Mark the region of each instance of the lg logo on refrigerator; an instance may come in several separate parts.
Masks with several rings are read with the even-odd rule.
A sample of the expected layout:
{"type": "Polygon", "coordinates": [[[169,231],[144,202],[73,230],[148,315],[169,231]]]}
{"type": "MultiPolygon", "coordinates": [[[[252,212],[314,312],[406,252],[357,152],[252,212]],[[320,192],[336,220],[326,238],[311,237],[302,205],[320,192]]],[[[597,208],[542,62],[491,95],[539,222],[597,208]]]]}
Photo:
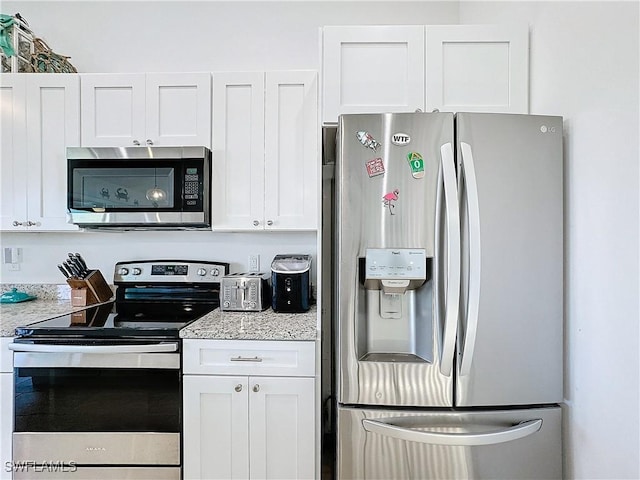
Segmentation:
{"type": "Polygon", "coordinates": [[[391,140],[394,145],[400,146],[404,146],[410,143],[411,139],[411,138],[408,134],[404,133],[396,133],[392,135],[391,140]]]}
{"type": "Polygon", "coordinates": [[[554,127],[547,127],[546,125],[542,125],[539,130],[543,133],[556,133],[556,128],[554,127]]]}

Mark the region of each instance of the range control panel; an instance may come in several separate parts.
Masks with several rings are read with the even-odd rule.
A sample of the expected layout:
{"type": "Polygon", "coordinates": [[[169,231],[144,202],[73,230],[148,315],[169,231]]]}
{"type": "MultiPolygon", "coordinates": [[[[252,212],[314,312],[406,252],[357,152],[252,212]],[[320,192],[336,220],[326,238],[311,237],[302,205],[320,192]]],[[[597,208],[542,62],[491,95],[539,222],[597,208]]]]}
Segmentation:
{"type": "Polygon", "coordinates": [[[114,276],[114,283],[139,283],[143,282],[164,283],[219,283],[229,270],[229,264],[222,262],[166,260],[150,260],[143,261],[118,262],[115,267],[114,276]]]}

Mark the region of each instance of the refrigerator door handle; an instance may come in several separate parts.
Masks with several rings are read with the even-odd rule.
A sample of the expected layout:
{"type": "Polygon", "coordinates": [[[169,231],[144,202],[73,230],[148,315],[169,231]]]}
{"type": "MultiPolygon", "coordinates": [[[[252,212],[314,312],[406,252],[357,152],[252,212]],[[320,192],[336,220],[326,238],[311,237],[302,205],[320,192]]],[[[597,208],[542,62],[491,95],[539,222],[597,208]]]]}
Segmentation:
{"type": "MultiPolygon", "coordinates": [[[[375,420],[363,419],[362,424],[365,431],[401,440],[410,441],[427,444],[454,446],[475,446],[490,445],[512,441],[526,437],[539,431],[543,423],[542,419],[533,419],[509,425],[500,430],[493,430],[477,433],[452,433],[424,430],[424,424],[415,424],[415,419],[420,417],[397,417],[393,418],[383,418],[375,420]],[[414,421],[414,428],[421,428],[421,430],[415,430],[404,424],[414,421]]],[[[452,425],[453,429],[460,425],[452,425]]]]}
{"type": "Polygon", "coordinates": [[[469,375],[475,347],[478,324],[481,276],[481,251],[479,205],[477,183],[473,155],[471,145],[461,141],[461,154],[468,213],[469,257],[468,300],[466,314],[466,322],[464,339],[460,363],[460,376],[469,375]]]}
{"type": "Polygon", "coordinates": [[[445,316],[442,346],[442,357],[440,365],[442,375],[450,376],[452,371],[455,352],[459,307],[460,285],[460,231],[459,208],[457,192],[455,166],[453,148],[451,143],[447,143],[441,146],[441,156],[444,190],[446,216],[447,246],[447,278],[445,302],[445,316]]]}

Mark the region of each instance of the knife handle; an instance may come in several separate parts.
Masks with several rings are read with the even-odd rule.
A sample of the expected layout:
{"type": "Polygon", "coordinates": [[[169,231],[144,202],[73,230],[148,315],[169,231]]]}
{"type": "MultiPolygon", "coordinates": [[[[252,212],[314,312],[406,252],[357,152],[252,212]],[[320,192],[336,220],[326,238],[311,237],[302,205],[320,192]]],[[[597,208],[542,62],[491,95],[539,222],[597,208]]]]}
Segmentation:
{"type": "Polygon", "coordinates": [[[70,276],[66,269],[61,265],[57,265],[58,268],[66,278],[70,278],[70,276]]]}

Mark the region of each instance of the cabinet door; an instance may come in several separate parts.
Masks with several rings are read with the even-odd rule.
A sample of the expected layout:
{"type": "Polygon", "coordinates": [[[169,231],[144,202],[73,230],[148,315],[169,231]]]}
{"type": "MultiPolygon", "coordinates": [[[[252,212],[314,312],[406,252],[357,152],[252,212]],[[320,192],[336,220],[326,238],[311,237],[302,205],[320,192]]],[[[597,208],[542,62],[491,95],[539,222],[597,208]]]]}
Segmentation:
{"type": "Polygon", "coordinates": [[[317,74],[313,71],[289,71],[285,72],[267,72],[266,77],[265,126],[265,191],[264,208],[265,228],[276,230],[311,230],[317,228],[317,182],[320,165],[318,153],[317,102],[317,74]]]}
{"type": "Polygon", "coordinates": [[[250,409],[249,413],[250,465],[251,479],[311,479],[315,477],[315,426],[314,378],[260,377],[249,377],[250,409]]]}
{"type": "Polygon", "coordinates": [[[528,113],[528,27],[524,25],[456,25],[454,26],[427,26],[426,31],[426,102],[427,112],[437,108],[442,111],[521,113],[528,113]]]}
{"type": "Polygon", "coordinates": [[[82,74],[81,79],[82,111],[82,127],[81,140],[83,146],[132,146],[137,143],[144,144],[146,139],[145,112],[145,74],[82,74]]]}
{"type": "Polygon", "coordinates": [[[249,479],[248,400],[247,377],[219,376],[206,376],[184,375],[183,380],[183,400],[184,434],[183,447],[184,463],[184,479],[249,479]]]}
{"type": "Polygon", "coordinates": [[[28,167],[27,192],[28,220],[36,225],[28,228],[39,231],[49,231],[78,230],[77,226],[67,222],[67,171],[66,146],[80,146],[80,83],[79,76],[74,74],[32,74],[26,76],[27,110],[27,163],[28,167]]]}
{"type": "Polygon", "coordinates": [[[26,110],[25,106],[26,90],[24,75],[20,74],[1,74],[0,80],[0,230],[22,230],[27,221],[26,187],[27,181],[26,146],[26,110]]]}
{"type": "Polygon", "coordinates": [[[146,130],[145,143],[149,142],[154,145],[193,146],[211,146],[211,75],[207,73],[154,73],[146,75],[146,130]]]}
{"type": "Polygon", "coordinates": [[[264,224],[264,73],[222,73],[214,75],[213,118],[212,226],[213,230],[263,230],[264,224]]]}
{"type": "Polygon", "coordinates": [[[418,109],[424,109],[425,102],[424,91],[424,26],[332,26],[323,28],[323,122],[337,122],[340,113],[412,112],[418,109]]]}

